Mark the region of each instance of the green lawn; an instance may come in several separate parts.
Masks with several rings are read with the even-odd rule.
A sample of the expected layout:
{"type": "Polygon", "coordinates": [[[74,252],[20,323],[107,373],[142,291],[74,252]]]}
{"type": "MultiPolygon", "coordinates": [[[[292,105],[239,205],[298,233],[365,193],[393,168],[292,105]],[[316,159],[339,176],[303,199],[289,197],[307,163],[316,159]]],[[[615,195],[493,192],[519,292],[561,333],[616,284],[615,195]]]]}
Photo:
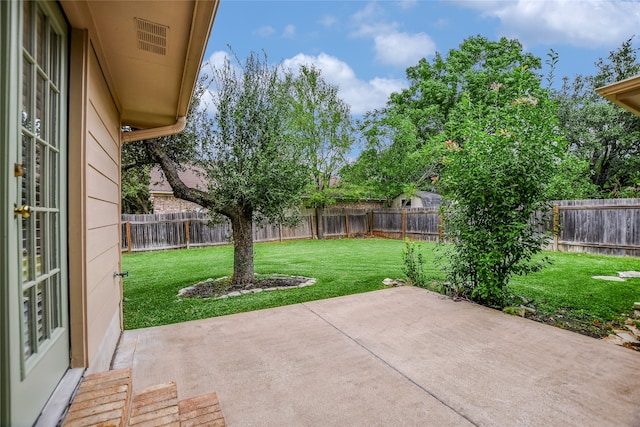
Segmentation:
{"type": "MultiPolygon", "coordinates": [[[[401,253],[404,246],[403,241],[379,239],[345,239],[341,240],[308,240],[255,244],[255,269],[258,274],[276,273],[314,277],[318,279],[317,284],[306,288],[268,292],[221,300],[193,298],[179,298],[176,293],[182,288],[203,280],[228,275],[232,272],[233,248],[228,246],[123,255],[123,269],[130,272],[130,276],[124,279],[124,321],[126,330],[185,321],[382,289],[383,278],[403,278],[401,253]]],[[[526,277],[517,277],[512,284],[513,293],[531,299],[538,310],[538,320],[592,334],[603,333],[613,322],[620,321],[622,313],[629,314],[635,301],[640,301],[640,279],[629,279],[625,282],[610,282],[592,279],[592,275],[616,275],[617,271],[640,270],[640,259],[560,253],[547,253],[554,263],[544,270],[526,277]]],[[[421,243],[420,248],[426,259],[427,276],[436,282],[445,278],[436,265],[434,251],[436,244],[421,243]]]]}

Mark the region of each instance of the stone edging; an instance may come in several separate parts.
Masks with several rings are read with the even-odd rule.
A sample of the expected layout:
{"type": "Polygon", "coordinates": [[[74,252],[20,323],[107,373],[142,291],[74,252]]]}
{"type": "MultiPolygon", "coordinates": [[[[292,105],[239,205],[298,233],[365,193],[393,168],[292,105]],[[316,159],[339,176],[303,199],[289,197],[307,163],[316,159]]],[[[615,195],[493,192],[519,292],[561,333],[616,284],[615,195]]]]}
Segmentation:
{"type": "MultiPolygon", "coordinates": [[[[301,276],[276,276],[279,277],[287,277],[291,278],[308,279],[304,282],[293,286],[284,286],[265,288],[255,288],[231,292],[214,298],[212,299],[223,299],[245,295],[278,290],[285,290],[289,289],[302,288],[314,285],[318,280],[315,278],[309,278],[301,276]]],[[[186,292],[204,284],[209,284],[219,280],[227,279],[228,275],[217,279],[216,280],[210,279],[188,287],[180,289],[177,296],[183,296],[186,292]]]]}

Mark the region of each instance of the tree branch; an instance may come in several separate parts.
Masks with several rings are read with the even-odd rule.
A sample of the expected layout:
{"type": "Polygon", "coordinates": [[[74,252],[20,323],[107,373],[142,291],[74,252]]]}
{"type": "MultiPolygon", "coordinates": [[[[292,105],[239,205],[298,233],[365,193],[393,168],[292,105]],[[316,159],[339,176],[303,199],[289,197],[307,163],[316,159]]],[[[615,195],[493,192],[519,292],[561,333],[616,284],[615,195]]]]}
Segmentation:
{"type": "MultiPolygon", "coordinates": [[[[148,140],[146,144],[146,149],[151,158],[160,165],[168,182],[172,189],[175,197],[184,200],[192,202],[207,208],[211,208],[213,204],[211,195],[207,192],[188,187],[179,176],[177,165],[171,160],[158,140],[148,140]]],[[[224,214],[223,211],[218,213],[224,214]]]]}

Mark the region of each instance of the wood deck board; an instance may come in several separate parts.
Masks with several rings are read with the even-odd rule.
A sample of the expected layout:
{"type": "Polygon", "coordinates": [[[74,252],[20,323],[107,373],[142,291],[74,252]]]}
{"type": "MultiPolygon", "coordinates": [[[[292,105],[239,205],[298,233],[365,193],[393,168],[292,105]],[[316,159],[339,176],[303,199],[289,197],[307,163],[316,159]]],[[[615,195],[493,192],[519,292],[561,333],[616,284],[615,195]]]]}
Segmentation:
{"type": "Polygon", "coordinates": [[[105,427],[109,426],[118,427],[124,426],[126,419],[131,387],[131,369],[121,369],[88,375],[84,378],[72,403],[63,425],[65,427],[105,427]]]}
{"type": "Polygon", "coordinates": [[[179,415],[177,395],[177,387],[175,382],[170,382],[149,387],[139,392],[133,397],[129,421],[129,425],[142,427],[151,426],[174,425],[179,425],[180,420],[179,415]]]}
{"type": "Polygon", "coordinates": [[[87,375],[80,386],[62,426],[67,427],[188,427],[204,426],[209,427],[226,427],[226,422],[221,410],[217,395],[215,392],[178,401],[177,386],[175,382],[164,383],[151,386],[132,395],[132,382],[131,367],[94,374],[87,375]]]}
{"type": "Polygon", "coordinates": [[[214,392],[208,394],[186,399],[179,402],[181,427],[193,427],[201,425],[220,427],[227,426],[223,416],[216,393],[214,392]]]}

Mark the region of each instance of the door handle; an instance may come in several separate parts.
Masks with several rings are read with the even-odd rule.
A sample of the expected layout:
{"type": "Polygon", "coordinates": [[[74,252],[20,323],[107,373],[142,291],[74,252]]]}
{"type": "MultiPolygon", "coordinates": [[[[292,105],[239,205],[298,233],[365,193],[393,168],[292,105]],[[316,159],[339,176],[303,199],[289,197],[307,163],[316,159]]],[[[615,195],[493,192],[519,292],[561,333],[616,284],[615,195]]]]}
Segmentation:
{"type": "Polygon", "coordinates": [[[22,218],[26,218],[30,217],[31,211],[31,207],[27,205],[24,205],[20,207],[16,206],[14,208],[14,215],[17,216],[21,214],[22,218]]]}

